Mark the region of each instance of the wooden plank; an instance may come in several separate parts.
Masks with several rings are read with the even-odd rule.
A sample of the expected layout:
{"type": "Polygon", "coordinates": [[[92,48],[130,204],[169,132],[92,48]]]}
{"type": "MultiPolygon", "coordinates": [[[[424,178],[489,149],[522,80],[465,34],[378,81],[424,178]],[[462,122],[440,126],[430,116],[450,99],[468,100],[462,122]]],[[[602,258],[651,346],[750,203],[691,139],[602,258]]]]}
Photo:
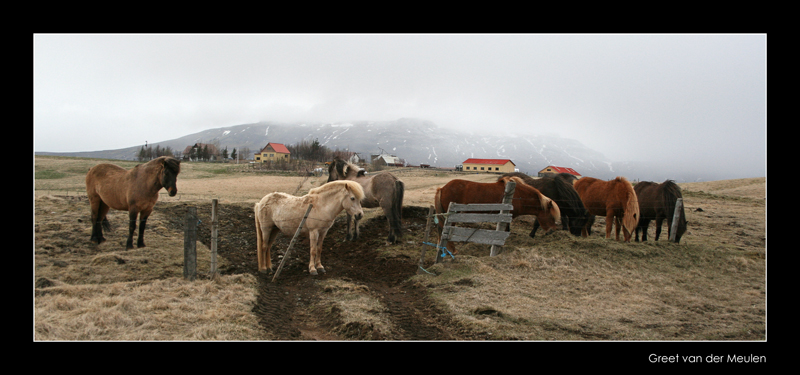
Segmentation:
{"type": "Polygon", "coordinates": [[[511,232],[472,228],[450,227],[447,236],[447,241],[462,242],[467,242],[491,245],[503,245],[505,241],[511,232]]]}
{"type": "Polygon", "coordinates": [[[449,211],[453,212],[492,211],[501,211],[505,210],[508,211],[513,210],[513,204],[504,204],[500,203],[494,204],[469,204],[451,203],[449,211]]]}
{"type": "Polygon", "coordinates": [[[677,235],[677,230],[681,211],[683,207],[683,202],[682,198],[678,198],[676,202],[673,219],[671,228],[670,226],[669,242],[675,242],[677,235]]]}
{"type": "Polygon", "coordinates": [[[302,229],[313,206],[314,205],[310,204],[309,205],[293,237],[290,242],[288,247],[279,265],[275,274],[272,279],[272,282],[274,282],[280,273],[287,258],[288,258],[292,248],[294,245],[302,229]]]}
{"type": "MultiPolygon", "coordinates": [[[[504,193],[503,204],[510,204],[512,201],[516,186],[516,182],[512,181],[507,181],[505,186],[504,193]]],[[[496,256],[502,252],[502,246],[504,243],[497,245],[492,245],[490,251],[490,256],[496,256]]],[[[496,228],[497,231],[504,231],[509,228],[509,223],[498,222],[496,228]]],[[[504,210],[500,214],[505,214],[509,212],[504,210]]]]}
{"type": "Polygon", "coordinates": [[[512,214],[484,214],[462,213],[453,213],[448,216],[448,223],[473,223],[486,222],[497,223],[501,222],[506,223],[512,223],[512,214]]]}

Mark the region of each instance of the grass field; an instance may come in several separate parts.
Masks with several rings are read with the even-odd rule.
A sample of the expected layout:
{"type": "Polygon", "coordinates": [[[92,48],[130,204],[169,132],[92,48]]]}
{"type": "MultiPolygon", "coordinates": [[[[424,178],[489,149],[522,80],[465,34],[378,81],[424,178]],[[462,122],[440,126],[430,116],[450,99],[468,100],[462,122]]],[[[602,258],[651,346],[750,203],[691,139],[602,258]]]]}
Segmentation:
{"type": "MultiPolygon", "coordinates": [[[[405,294],[426,302],[426,306],[447,317],[427,322],[427,328],[438,332],[431,340],[641,341],[766,341],[766,178],[759,178],[682,184],[689,230],[679,245],[660,240],[646,243],[623,243],[603,238],[604,219],[597,218],[595,235],[583,239],[561,232],[530,239],[531,217],[521,217],[512,222],[512,233],[501,255],[489,258],[487,245],[462,244],[455,260],[436,265],[426,258],[426,273],[414,273],[422,246],[425,218],[404,217],[407,234],[399,245],[386,246],[382,241],[386,224],[379,209],[365,210],[377,235],[350,246],[348,252],[362,251],[380,263],[402,264],[412,270],[390,282],[372,283],[372,270],[355,271],[344,277],[344,264],[315,281],[304,275],[294,286],[283,285],[284,293],[300,296],[292,302],[298,334],[287,338],[271,328],[260,301],[268,280],[243,264],[256,254],[252,240],[252,204],[272,190],[301,195],[325,182],[327,175],[307,177],[256,172],[247,165],[183,163],[176,197],[161,196],[146,231],[147,248],[124,251],[125,230],[117,229],[102,246],[90,244],[89,213],[83,179],[89,168],[103,160],[36,156],[34,203],[34,340],[342,340],[363,339],[416,340],[407,316],[393,300],[405,294]],[[229,226],[222,226],[220,235],[231,244],[222,256],[223,276],[189,282],[181,279],[183,235],[172,214],[188,204],[207,204],[214,197],[227,209],[229,226]],[[243,252],[241,260],[233,255],[234,250],[243,252]]],[[[436,189],[455,177],[490,182],[497,176],[461,174],[434,170],[399,169],[389,170],[407,184],[404,205],[426,211],[436,189]]],[[[199,269],[208,269],[208,247],[198,242],[199,269]]],[[[341,247],[342,227],[336,223],[328,247],[341,247]]],[[[122,229],[127,221],[126,213],[112,211],[109,219],[122,229]]],[[[306,250],[295,253],[301,264],[308,259],[306,250]]],[[[113,161],[127,169],[138,163],[113,161]]],[[[331,248],[329,258],[344,258],[331,248]]],[[[429,320],[419,311],[416,320],[429,320]]]]}

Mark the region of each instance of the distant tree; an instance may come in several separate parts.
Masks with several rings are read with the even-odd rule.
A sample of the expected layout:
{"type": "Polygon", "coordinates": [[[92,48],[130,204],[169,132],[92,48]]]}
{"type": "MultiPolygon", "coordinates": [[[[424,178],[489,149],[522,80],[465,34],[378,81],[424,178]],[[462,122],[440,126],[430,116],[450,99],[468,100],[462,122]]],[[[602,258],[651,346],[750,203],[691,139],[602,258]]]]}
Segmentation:
{"type": "Polygon", "coordinates": [[[227,146],[222,150],[222,159],[224,160],[228,159],[228,155],[227,146]]]}
{"type": "Polygon", "coordinates": [[[236,160],[237,156],[237,152],[236,148],[233,148],[231,155],[231,159],[236,160]]]}

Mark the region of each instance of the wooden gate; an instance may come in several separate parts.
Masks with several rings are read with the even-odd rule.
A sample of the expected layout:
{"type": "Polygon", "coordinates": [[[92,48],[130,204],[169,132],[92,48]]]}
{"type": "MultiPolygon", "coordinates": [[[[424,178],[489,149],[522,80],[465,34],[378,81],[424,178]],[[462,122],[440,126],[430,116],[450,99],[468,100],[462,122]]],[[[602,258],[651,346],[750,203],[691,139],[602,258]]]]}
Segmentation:
{"type": "MultiPolygon", "coordinates": [[[[448,241],[459,242],[470,242],[491,245],[490,257],[500,253],[501,249],[510,233],[507,229],[512,221],[512,214],[513,206],[511,202],[515,188],[515,182],[509,180],[506,184],[502,203],[478,204],[463,204],[451,202],[445,215],[442,233],[437,247],[436,263],[443,262],[448,241]],[[497,223],[495,230],[491,230],[475,228],[467,228],[454,226],[455,223],[482,223],[485,222],[497,223]]],[[[424,249],[419,263],[421,268],[425,250],[424,249]]],[[[426,229],[426,241],[427,237],[428,228],[426,229]]],[[[427,225],[430,226],[430,219],[427,225]]]]}

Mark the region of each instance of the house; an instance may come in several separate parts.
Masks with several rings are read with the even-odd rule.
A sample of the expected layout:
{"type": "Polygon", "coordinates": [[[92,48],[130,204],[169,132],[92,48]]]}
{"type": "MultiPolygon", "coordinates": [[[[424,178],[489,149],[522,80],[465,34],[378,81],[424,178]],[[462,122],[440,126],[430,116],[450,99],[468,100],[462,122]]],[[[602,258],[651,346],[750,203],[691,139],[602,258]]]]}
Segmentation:
{"type": "Polygon", "coordinates": [[[214,160],[219,158],[220,153],[217,149],[216,145],[212,144],[196,143],[193,145],[187,146],[182,153],[182,158],[185,160],[190,160],[194,161],[201,160],[214,160]]]}
{"type": "Polygon", "coordinates": [[[278,143],[268,143],[267,145],[254,155],[254,161],[261,163],[268,161],[289,161],[291,153],[285,145],[278,143]]]}
{"type": "Polygon", "coordinates": [[[362,160],[359,154],[355,152],[345,151],[337,151],[334,155],[348,162],[356,165],[362,162],[362,160]]]}
{"type": "Polygon", "coordinates": [[[538,172],[538,177],[553,176],[560,173],[567,173],[573,175],[578,178],[582,177],[578,172],[571,168],[553,166],[549,166],[538,172]]]}
{"type": "Polygon", "coordinates": [[[471,158],[464,161],[462,164],[463,171],[470,172],[482,172],[505,173],[515,172],[516,165],[509,159],[483,159],[471,158]]]}
{"type": "Polygon", "coordinates": [[[384,154],[378,155],[372,155],[372,162],[378,165],[389,166],[399,167],[403,167],[405,164],[401,159],[394,155],[384,154]]]}

